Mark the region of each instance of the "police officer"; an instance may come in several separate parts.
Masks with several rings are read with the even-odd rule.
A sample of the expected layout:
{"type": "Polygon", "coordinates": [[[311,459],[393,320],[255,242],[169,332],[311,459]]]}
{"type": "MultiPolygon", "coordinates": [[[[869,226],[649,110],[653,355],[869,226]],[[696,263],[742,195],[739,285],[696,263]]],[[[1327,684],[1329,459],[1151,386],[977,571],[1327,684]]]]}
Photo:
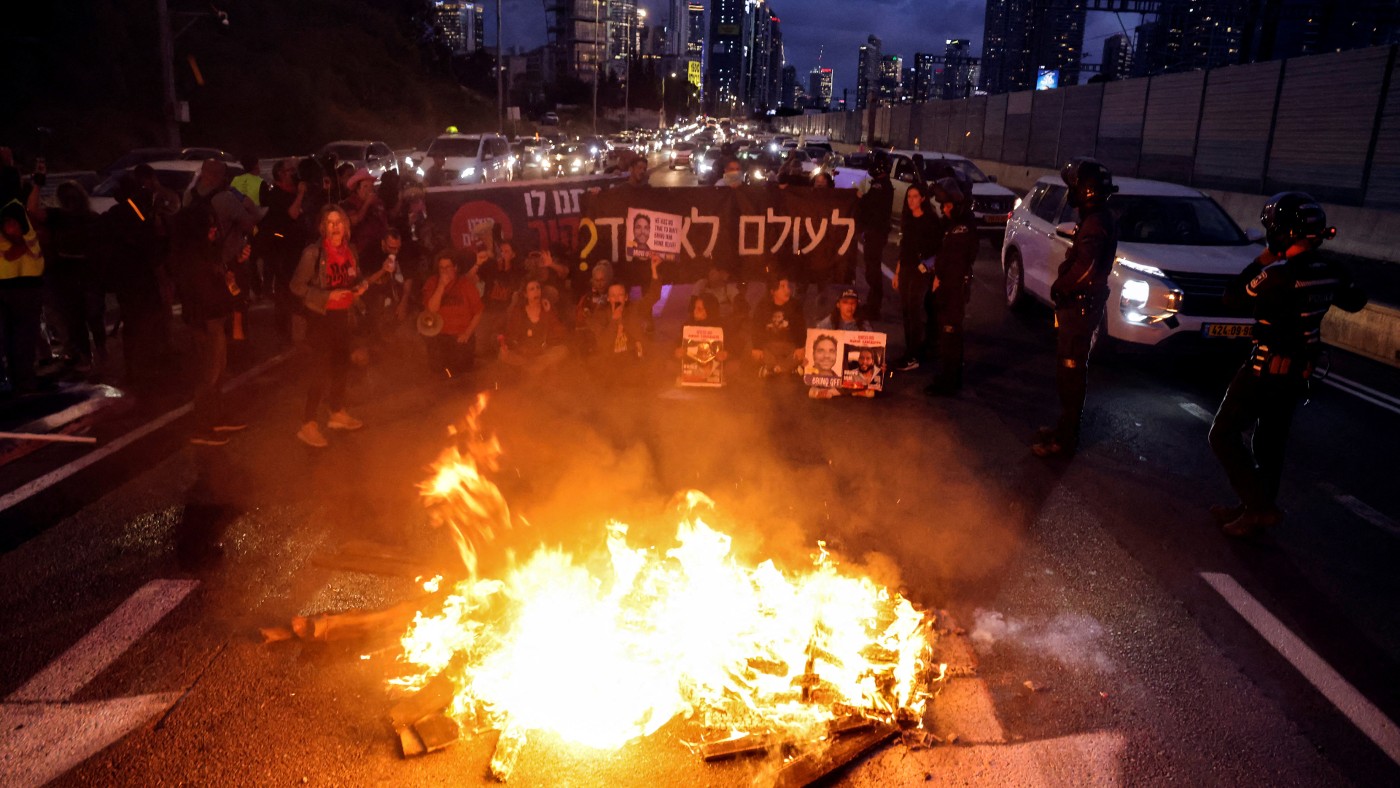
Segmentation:
{"type": "Polygon", "coordinates": [[[1114,263],[1118,239],[1117,222],[1107,206],[1108,198],[1117,191],[1108,168],[1092,158],[1076,158],[1067,163],[1061,171],[1061,177],[1068,187],[1070,204],[1078,210],[1079,221],[1073,242],[1051,288],[1058,328],[1057,345],[1057,387],[1061,403],[1061,414],[1055,428],[1041,428],[1031,449],[1039,457],[1072,454],[1077,448],[1083,408],[1087,391],[1087,366],[1093,335],[1103,320],[1109,288],[1108,280],[1114,263]]]}
{"type": "Polygon", "coordinates": [[[1209,433],[1209,442],[1241,501],[1237,506],[1212,505],[1210,512],[1230,536],[1244,536],[1282,520],[1277,505],[1284,451],[1293,413],[1305,391],[1321,346],[1320,329],[1324,314],[1334,305],[1352,313],[1361,310],[1367,298],[1342,267],[1319,256],[1318,247],[1337,232],[1326,224],[1325,210],[1310,196],[1300,192],[1284,192],[1269,198],[1260,217],[1266,233],[1266,249],[1234,279],[1225,296],[1226,305],[1252,305],[1255,319],[1253,352],[1232,381],[1218,409],[1209,433]],[[1253,428],[1252,450],[1245,442],[1245,433],[1253,428]]]}
{"type": "Polygon", "coordinates": [[[889,237],[894,199],[894,191],[890,178],[888,158],[883,152],[877,152],[872,160],[868,188],[860,197],[856,213],[857,227],[862,242],[865,280],[869,289],[866,302],[868,320],[878,320],[881,314],[884,294],[882,262],[883,252],[889,237]]]}
{"type": "Polygon", "coordinates": [[[930,324],[937,345],[938,367],[932,383],[924,390],[931,395],[953,395],[961,388],[964,354],[963,327],[978,244],[976,222],[972,207],[972,184],[949,170],[931,186],[945,219],[945,232],[935,264],[932,288],[933,318],[930,324]]]}

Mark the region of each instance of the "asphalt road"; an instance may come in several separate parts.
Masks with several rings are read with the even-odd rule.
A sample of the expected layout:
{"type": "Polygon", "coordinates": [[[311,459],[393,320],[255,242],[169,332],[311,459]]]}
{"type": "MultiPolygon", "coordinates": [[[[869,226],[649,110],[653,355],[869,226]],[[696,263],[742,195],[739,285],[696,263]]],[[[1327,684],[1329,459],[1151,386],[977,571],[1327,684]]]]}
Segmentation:
{"type": "MultiPolygon", "coordinates": [[[[743,555],[801,562],[818,539],[928,608],[950,610],[976,654],[981,718],[936,703],[929,726],[957,743],[917,752],[894,744],[843,775],[837,784],[1061,784],[1376,785],[1400,783],[1398,764],[1362,730],[1393,746],[1400,709],[1399,533],[1393,450],[1400,414],[1324,384],[1294,422],[1280,528],[1243,542],[1222,537],[1204,510],[1230,492],[1204,441],[1207,425],[1239,354],[1119,355],[1093,364],[1083,449],[1072,461],[1042,462],[1025,448],[1033,429],[1054,419],[1053,332],[1047,310],[1005,311],[991,244],[980,257],[968,331],[967,387],[957,399],[926,399],[927,372],[896,377],[883,400],[810,401],[795,387],[740,378],[724,391],[682,392],[671,386],[670,359],[654,358],[641,382],[617,384],[579,366],[540,386],[498,375],[493,366],[455,385],[427,382],[413,337],[382,358],[352,390],[351,409],[369,425],[318,452],[294,440],[302,393],[295,359],[243,385],[236,399],[252,426],[223,450],[185,447],[179,420],[0,516],[0,526],[40,532],[0,558],[0,695],[0,769],[12,777],[46,764],[62,785],[469,784],[484,782],[490,735],[414,761],[398,758],[383,680],[394,668],[384,643],[262,645],[257,629],[309,612],[382,607],[414,593],[410,580],[332,569],[317,558],[356,538],[399,545],[440,566],[452,562],[451,543],[427,524],[415,489],[478,388],[492,392],[486,420],[506,449],[500,482],[514,509],[532,523],[506,540],[521,553],[543,543],[591,553],[613,517],[649,533],[670,525],[662,513],[678,489],[709,492],[743,555]],[[167,613],[125,625],[132,596],[167,613]],[[222,559],[191,559],[209,542],[222,544],[222,559]]],[[[747,785],[773,765],[757,760],[705,766],[685,748],[686,726],[674,721],[651,739],[605,754],[538,739],[526,746],[513,785],[747,785]]],[[[1393,394],[1400,391],[1394,371],[1334,353],[1332,371],[1393,394]]],[[[686,293],[675,287],[659,317],[654,357],[670,349],[686,293]]],[[[658,185],[682,185],[689,174],[657,172],[658,185]]],[[[830,302],[810,292],[809,315],[830,302]]],[[[892,312],[883,328],[899,336],[892,312]]]]}

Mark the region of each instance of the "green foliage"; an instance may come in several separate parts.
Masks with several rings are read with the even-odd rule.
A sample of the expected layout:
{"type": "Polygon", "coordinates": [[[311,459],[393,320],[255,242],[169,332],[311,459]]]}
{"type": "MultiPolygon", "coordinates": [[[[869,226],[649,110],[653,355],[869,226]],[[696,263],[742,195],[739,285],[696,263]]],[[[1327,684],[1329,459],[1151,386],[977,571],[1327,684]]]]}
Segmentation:
{"type": "MultiPolygon", "coordinates": [[[[495,127],[494,101],[458,87],[450,77],[452,67],[430,50],[424,30],[424,0],[227,0],[219,6],[228,12],[231,25],[225,30],[210,16],[190,16],[208,10],[208,5],[190,0],[169,0],[174,31],[190,26],[174,43],[177,96],[189,102],[191,122],[180,127],[185,145],[211,145],[262,156],[305,154],[334,139],[381,139],[393,146],[408,145],[452,123],[464,130],[495,127]],[[205,83],[196,84],[191,56],[205,83]]],[[[155,0],[66,0],[18,5],[0,41],[12,101],[0,118],[0,143],[14,146],[23,159],[46,153],[53,169],[100,167],[132,147],[164,144],[155,0]]]]}

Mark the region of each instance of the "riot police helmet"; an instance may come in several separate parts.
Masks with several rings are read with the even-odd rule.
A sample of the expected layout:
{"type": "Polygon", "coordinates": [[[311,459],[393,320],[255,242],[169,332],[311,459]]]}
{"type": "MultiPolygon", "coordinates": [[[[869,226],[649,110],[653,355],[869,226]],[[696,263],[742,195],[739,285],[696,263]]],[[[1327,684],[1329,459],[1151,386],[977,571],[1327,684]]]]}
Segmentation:
{"type": "Polygon", "coordinates": [[[1069,188],[1069,200],[1071,205],[1081,209],[1104,203],[1110,195],[1118,191],[1118,187],[1114,185],[1111,172],[1100,162],[1092,158],[1078,157],[1067,162],[1061,170],[1061,178],[1069,188]]]}
{"type": "Polygon", "coordinates": [[[1310,241],[1315,246],[1336,236],[1336,228],[1328,226],[1325,212],[1322,206],[1308,194],[1294,191],[1275,194],[1264,205],[1260,219],[1266,233],[1266,242],[1269,249],[1277,254],[1281,254],[1299,241],[1310,241]]]}

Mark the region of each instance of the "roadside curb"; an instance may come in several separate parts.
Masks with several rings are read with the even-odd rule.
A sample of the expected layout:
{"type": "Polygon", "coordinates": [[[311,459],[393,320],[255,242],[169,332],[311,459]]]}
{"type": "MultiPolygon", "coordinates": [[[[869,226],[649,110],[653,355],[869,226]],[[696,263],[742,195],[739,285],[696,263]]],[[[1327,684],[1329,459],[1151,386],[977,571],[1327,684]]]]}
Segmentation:
{"type": "Polygon", "coordinates": [[[1323,320],[1323,335],[1325,343],[1393,366],[1400,366],[1400,309],[1387,304],[1371,302],[1361,312],[1349,313],[1335,309],[1329,310],[1323,320]]]}

